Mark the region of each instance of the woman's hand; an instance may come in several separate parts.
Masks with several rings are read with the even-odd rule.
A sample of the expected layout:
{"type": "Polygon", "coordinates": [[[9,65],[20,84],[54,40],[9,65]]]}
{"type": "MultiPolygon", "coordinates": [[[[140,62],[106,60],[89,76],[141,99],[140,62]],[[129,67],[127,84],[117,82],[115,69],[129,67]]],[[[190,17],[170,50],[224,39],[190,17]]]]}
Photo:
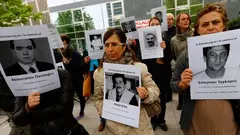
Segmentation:
{"type": "Polygon", "coordinates": [[[146,99],[147,98],[149,94],[148,90],[144,87],[137,87],[137,90],[140,98],[142,99],[146,99]]]}
{"type": "Polygon", "coordinates": [[[128,42],[129,46],[133,45],[134,43],[134,39],[128,39],[128,42]]]}
{"type": "Polygon", "coordinates": [[[28,97],[28,101],[27,102],[29,109],[32,109],[36,107],[36,106],[40,104],[40,93],[38,92],[35,92],[31,93],[28,97]]]}
{"type": "Polygon", "coordinates": [[[190,83],[193,77],[192,70],[190,69],[185,69],[181,75],[181,80],[178,85],[178,86],[181,90],[185,90],[186,89],[190,86],[190,83]]]}
{"type": "Polygon", "coordinates": [[[166,48],[166,43],[163,39],[161,43],[160,42],[160,47],[164,49],[166,48]]]}
{"type": "Polygon", "coordinates": [[[64,64],[69,64],[69,63],[71,59],[69,61],[67,58],[63,57],[63,60],[62,60],[64,64]]]}
{"type": "Polygon", "coordinates": [[[91,57],[87,56],[84,58],[84,61],[87,65],[89,63],[91,59],[89,58],[91,57]]]}

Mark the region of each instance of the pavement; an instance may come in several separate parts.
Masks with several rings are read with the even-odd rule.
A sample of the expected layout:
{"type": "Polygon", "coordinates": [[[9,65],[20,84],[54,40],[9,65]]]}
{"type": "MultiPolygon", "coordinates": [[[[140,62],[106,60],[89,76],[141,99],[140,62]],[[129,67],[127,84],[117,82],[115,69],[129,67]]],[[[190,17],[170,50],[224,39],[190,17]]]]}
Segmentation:
{"type": "MultiPolygon", "coordinates": [[[[173,99],[172,101],[167,103],[167,108],[165,120],[169,130],[165,132],[159,127],[155,130],[155,135],[183,135],[181,131],[178,123],[180,116],[180,111],[176,110],[177,102],[177,94],[173,94],[173,99]]],[[[93,104],[93,102],[90,97],[90,99],[87,101],[85,111],[85,116],[78,122],[80,123],[84,126],[89,133],[91,135],[105,135],[105,131],[99,132],[98,131],[98,126],[100,122],[100,120],[96,110],[93,104]]],[[[0,110],[0,135],[8,135],[10,131],[10,128],[7,122],[6,123],[7,118],[4,113],[3,114],[0,110]]],[[[77,115],[79,112],[80,107],[79,102],[75,102],[73,112],[74,116],[78,116],[77,115]]]]}

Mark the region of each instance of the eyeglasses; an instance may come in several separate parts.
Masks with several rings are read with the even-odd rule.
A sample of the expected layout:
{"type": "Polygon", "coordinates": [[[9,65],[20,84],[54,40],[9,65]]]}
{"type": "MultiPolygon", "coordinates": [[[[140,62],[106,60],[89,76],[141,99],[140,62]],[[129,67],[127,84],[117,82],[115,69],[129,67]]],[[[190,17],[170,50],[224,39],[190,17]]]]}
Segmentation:
{"type": "Polygon", "coordinates": [[[111,43],[105,43],[104,47],[105,45],[105,48],[109,48],[111,44],[111,47],[116,48],[114,47],[121,46],[122,46],[126,43],[119,43],[121,44],[115,42],[111,43]]]}

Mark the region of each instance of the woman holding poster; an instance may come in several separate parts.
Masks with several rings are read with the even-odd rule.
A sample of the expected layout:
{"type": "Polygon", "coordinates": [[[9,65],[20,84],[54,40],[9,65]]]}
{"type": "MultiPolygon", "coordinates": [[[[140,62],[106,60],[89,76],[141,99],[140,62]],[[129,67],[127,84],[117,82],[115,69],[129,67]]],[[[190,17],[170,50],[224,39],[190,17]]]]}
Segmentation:
{"type": "MultiPolygon", "coordinates": [[[[226,100],[190,100],[190,83],[193,77],[193,74],[190,68],[189,70],[188,57],[188,52],[184,51],[179,57],[177,61],[171,82],[171,86],[173,90],[177,90],[178,92],[183,93],[183,105],[182,112],[180,120],[181,129],[182,129],[185,135],[237,135],[237,129],[238,127],[236,123],[236,117],[234,117],[233,108],[230,102],[226,100]]],[[[194,26],[195,27],[194,36],[210,34],[226,31],[227,29],[227,15],[226,11],[223,6],[219,3],[215,3],[213,4],[209,4],[204,7],[198,14],[194,26]]]]}
{"type": "Polygon", "coordinates": [[[104,36],[105,53],[101,61],[100,66],[94,73],[94,78],[95,82],[94,87],[95,92],[94,93],[94,103],[97,110],[100,116],[102,115],[102,111],[104,96],[104,82],[103,63],[113,63],[120,64],[133,65],[141,68],[141,79],[142,85],[141,87],[137,87],[137,91],[140,98],[141,98],[140,113],[139,128],[135,128],[116,122],[107,119],[106,126],[107,134],[116,135],[153,135],[153,130],[151,126],[148,114],[142,104],[149,105],[156,101],[159,97],[160,91],[157,86],[151,78],[151,74],[149,73],[147,68],[145,64],[137,62],[136,56],[132,52],[126,44],[127,39],[125,33],[120,29],[115,28],[107,31],[104,36]]]}

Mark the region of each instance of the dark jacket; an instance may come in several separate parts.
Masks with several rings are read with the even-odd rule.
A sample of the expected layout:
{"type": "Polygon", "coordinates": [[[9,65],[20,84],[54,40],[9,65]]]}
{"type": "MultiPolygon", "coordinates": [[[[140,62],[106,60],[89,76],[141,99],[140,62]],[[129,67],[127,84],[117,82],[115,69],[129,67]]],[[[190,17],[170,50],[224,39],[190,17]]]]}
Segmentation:
{"type": "Polygon", "coordinates": [[[74,118],[72,114],[73,106],[73,95],[74,93],[72,85],[70,76],[66,70],[59,70],[59,75],[61,86],[60,88],[44,93],[40,95],[40,104],[33,109],[28,113],[25,109],[25,105],[27,102],[27,97],[17,97],[13,114],[12,119],[15,124],[19,126],[24,126],[28,124],[32,125],[31,126],[31,129],[32,135],[54,135],[52,134],[47,134],[49,128],[50,129],[53,124],[50,123],[60,123],[61,128],[59,129],[66,129],[64,128],[70,129],[74,128],[78,123],[74,118]]]}
{"type": "Polygon", "coordinates": [[[78,51],[73,49],[70,47],[68,47],[66,52],[63,52],[63,55],[69,60],[70,60],[69,64],[65,65],[66,70],[69,72],[72,78],[73,84],[78,84],[83,81],[83,74],[87,72],[89,69],[89,68],[88,64],[85,64],[84,61],[83,57],[81,55],[78,51]]]}
{"type": "Polygon", "coordinates": [[[14,104],[15,98],[13,94],[9,88],[2,75],[0,71],[0,109],[2,109],[6,112],[12,112],[14,108],[14,104]]]}
{"type": "Polygon", "coordinates": [[[167,41],[170,42],[171,45],[171,38],[175,36],[176,34],[176,28],[177,27],[173,26],[169,28],[168,27],[168,31],[163,32],[163,34],[167,41]]]}
{"type": "MultiPolygon", "coordinates": [[[[5,69],[4,69],[6,76],[11,76],[18,75],[27,74],[27,73],[18,63],[17,61],[15,64],[5,69]]],[[[35,64],[36,62],[36,67],[38,68],[39,72],[45,71],[49,70],[54,69],[54,65],[49,63],[36,61],[35,64]]]]}

